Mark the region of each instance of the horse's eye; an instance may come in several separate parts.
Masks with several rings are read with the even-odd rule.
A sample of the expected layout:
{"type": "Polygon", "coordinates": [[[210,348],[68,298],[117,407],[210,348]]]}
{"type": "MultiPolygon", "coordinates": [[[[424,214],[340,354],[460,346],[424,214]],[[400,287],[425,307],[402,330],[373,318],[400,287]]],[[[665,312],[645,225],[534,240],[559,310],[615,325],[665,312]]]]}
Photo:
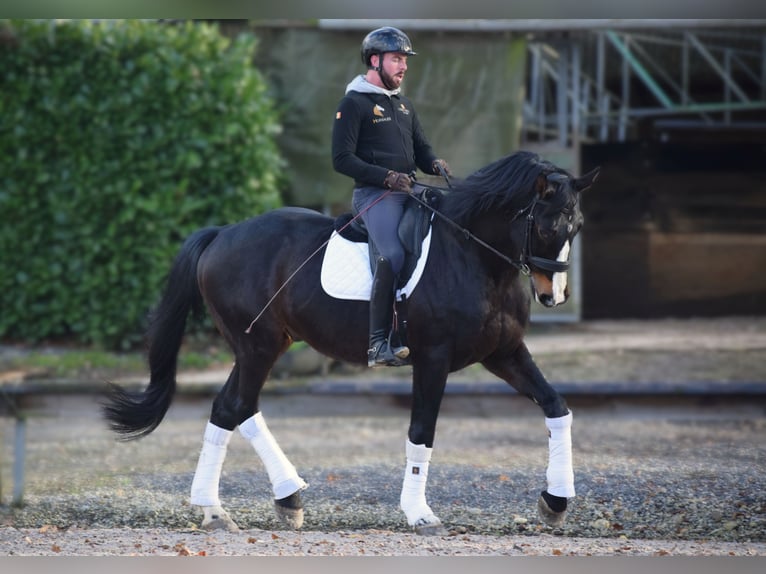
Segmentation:
{"type": "Polygon", "coordinates": [[[556,233],[555,228],[538,228],[538,233],[542,240],[548,241],[555,237],[556,233]]]}

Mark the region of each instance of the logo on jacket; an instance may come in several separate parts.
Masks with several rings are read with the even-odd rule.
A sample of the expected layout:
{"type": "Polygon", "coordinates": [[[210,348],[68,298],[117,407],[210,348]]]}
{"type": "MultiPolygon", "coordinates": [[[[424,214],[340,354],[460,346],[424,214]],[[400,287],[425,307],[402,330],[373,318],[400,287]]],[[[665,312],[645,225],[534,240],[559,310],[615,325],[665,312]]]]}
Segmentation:
{"type": "Polygon", "coordinates": [[[388,122],[392,120],[392,116],[384,116],[385,109],[377,103],[373,108],[373,115],[377,116],[372,119],[372,124],[377,124],[381,122],[388,122]]]}
{"type": "Polygon", "coordinates": [[[410,111],[407,109],[403,103],[400,103],[399,107],[399,111],[405,115],[409,115],[410,111]]]}

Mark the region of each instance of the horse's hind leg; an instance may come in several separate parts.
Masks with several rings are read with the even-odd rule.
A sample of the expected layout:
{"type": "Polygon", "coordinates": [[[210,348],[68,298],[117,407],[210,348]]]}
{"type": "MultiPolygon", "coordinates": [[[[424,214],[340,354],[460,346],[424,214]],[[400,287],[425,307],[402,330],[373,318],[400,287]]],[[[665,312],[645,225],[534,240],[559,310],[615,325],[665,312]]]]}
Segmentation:
{"type": "Polygon", "coordinates": [[[275,509],[277,516],[284,525],[290,528],[297,529],[303,525],[303,508],[300,494],[308,485],[298,474],[295,468],[286,456],[270,431],[262,414],[259,409],[259,394],[272,366],[279,354],[285,350],[289,344],[289,339],[274,339],[281,341],[280,346],[267,356],[264,347],[257,353],[254,349],[240,360],[241,370],[236,403],[238,407],[237,422],[241,434],[251,445],[266,468],[275,498],[275,509]]]}
{"type": "Polygon", "coordinates": [[[271,483],[275,498],[275,510],[279,519],[287,526],[294,529],[299,529],[303,523],[303,509],[300,495],[300,491],[306,488],[307,484],[298,474],[295,468],[289,461],[269,430],[261,413],[259,412],[240,424],[240,432],[251,444],[266,468],[271,483]]]}
{"type": "Polygon", "coordinates": [[[543,521],[551,526],[560,526],[565,520],[568,503],[568,498],[575,497],[574,477],[572,457],[571,436],[572,414],[563,398],[547,381],[534,362],[526,346],[522,344],[513,355],[504,357],[494,356],[483,362],[484,366],[494,374],[505,380],[521,394],[528,397],[541,407],[545,416],[545,422],[548,432],[549,459],[546,473],[547,489],[541,492],[538,502],[538,511],[543,521]]]}
{"type": "Polygon", "coordinates": [[[251,444],[266,467],[275,495],[275,510],[280,520],[290,528],[301,528],[303,521],[303,511],[300,491],[307,486],[284,454],[266,425],[262,415],[258,410],[258,399],[260,391],[277,354],[273,354],[271,360],[260,355],[260,362],[248,357],[236,363],[226,383],[214,401],[210,419],[206,427],[202,449],[192,485],[191,504],[202,507],[204,515],[202,527],[206,529],[222,529],[237,531],[238,527],[223,508],[219,496],[219,486],[220,476],[229,441],[234,429],[239,425],[240,432],[251,444]]]}
{"type": "Polygon", "coordinates": [[[239,374],[239,366],[235,364],[226,383],[215,400],[211,416],[206,426],[201,450],[191,488],[191,504],[202,508],[204,516],[201,526],[206,530],[223,529],[230,531],[239,531],[238,527],[223,508],[219,496],[219,485],[221,472],[230,438],[236,423],[227,408],[220,408],[227,403],[227,397],[236,387],[239,374]]]}

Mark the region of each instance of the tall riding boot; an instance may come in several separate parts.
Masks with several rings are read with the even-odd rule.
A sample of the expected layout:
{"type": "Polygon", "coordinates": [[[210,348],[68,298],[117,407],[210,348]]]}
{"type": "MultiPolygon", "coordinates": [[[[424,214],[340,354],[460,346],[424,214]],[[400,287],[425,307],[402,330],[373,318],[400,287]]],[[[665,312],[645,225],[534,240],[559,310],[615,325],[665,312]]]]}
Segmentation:
{"type": "Polygon", "coordinates": [[[402,366],[408,364],[405,360],[409,355],[409,348],[405,346],[392,348],[390,342],[393,315],[394,285],[395,277],[389,260],[383,257],[378,257],[372,285],[370,301],[370,324],[368,358],[368,366],[402,366]]]}

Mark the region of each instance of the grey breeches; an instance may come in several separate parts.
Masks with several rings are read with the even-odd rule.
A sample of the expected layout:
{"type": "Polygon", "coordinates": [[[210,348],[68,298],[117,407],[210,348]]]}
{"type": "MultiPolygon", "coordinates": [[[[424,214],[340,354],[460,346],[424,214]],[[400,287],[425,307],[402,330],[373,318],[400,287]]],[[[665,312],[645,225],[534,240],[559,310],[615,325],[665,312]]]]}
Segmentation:
{"type": "Polygon", "coordinates": [[[398,274],[401,270],[404,262],[405,252],[398,236],[397,228],[404,211],[405,203],[409,196],[404,192],[391,192],[375,203],[387,190],[383,188],[372,187],[354,188],[352,200],[354,209],[357,213],[362,213],[361,217],[367,227],[368,233],[374,242],[381,255],[390,261],[394,274],[398,274]]]}

